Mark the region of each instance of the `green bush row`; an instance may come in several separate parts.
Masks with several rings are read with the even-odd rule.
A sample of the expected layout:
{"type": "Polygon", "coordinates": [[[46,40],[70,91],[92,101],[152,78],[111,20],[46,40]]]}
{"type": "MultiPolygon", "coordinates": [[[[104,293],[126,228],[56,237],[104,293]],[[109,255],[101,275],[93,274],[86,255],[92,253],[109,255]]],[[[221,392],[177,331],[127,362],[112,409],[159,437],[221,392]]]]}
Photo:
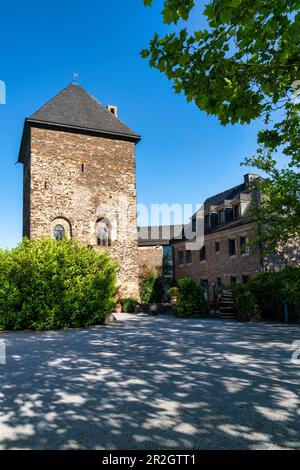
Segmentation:
{"type": "Polygon", "coordinates": [[[103,323],[107,315],[113,308],[115,301],[117,264],[111,261],[107,253],[98,254],[95,250],[79,246],[75,241],[65,239],[58,242],[51,239],[45,238],[38,241],[30,241],[26,239],[16,248],[11,250],[0,250],[0,330],[15,330],[30,329],[43,330],[85,326],[103,323]]]}
{"type": "Polygon", "coordinates": [[[284,302],[288,304],[289,318],[290,321],[300,321],[300,268],[289,267],[280,271],[274,272],[264,272],[259,274],[248,283],[244,285],[236,285],[233,289],[237,311],[238,319],[243,320],[250,320],[260,315],[261,319],[280,321],[284,320],[284,302]]]}

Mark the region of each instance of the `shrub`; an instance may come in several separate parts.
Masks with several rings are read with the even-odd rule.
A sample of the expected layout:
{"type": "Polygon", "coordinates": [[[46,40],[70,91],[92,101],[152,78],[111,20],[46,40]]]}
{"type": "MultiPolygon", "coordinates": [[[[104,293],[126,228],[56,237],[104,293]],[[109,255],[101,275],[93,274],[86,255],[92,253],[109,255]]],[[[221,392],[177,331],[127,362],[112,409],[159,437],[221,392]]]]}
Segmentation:
{"type": "Polygon", "coordinates": [[[156,279],[158,278],[158,271],[154,269],[149,269],[145,267],[144,266],[142,273],[140,277],[140,294],[142,302],[147,303],[151,302],[153,300],[151,300],[153,296],[153,291],[156,279]]]}
{"type": "Polygon", "coordinates": [[[99,254],[95,251],[85,247],[80,247],[76,242],[64,239],[58,242],[51,239],[45,238],[38,241],[30,241],[26,239],[16,248],[9,251],[0,250],[0,329],[18,330],[23,329],[34,329],[38,330],[85,326],[103,323],[107,315],[114,305],[115,299],[117,265],[110,260],[107,253],[99,254]]]}
{"type": "Polygon", "coordinates": [[[255,297],[259,307],[263,319],[268,319],[282,321],[284,317],[283,301],[287,301],[289,309],[289,317],[290,321],[300,321],[300,268],[289,267],[280,271],[260,273],[247,284],[255,297]]]}
{"type": "Polygon", "coordinates": [[[160,267],[150,269],[144,265],[140,277],[140,289],[141,301],[145,303],[155,303],[168,302],[170,298],[169,294],[169,290],[171,281],[163,277],[160,267]]]}
{"type": "Polygon", "coordinates": [[[175,315],[186,317],[187,316],[202,316],[206,315],[207,311],[207,305],[205,301],[205,289],[200,285],[193,279],[182,279],[178,281],[178,295],[177,302],[175,306],[175,315]]]}
{"type": "Polygon", "coordinates": [[[138,305],[138,301],[136,299],[132,298],[126,298],[128,299],[124,299],[122,303],[123,303],[123,310],[128,313],[135,313],[137,305],[138,305]]]}
{"type": "Polygon", "coordinates": [[[254,319],[259,318],[259,309],[255,297],[246,284],[238,284],[233,287],[233,291],[234,297],[237,313],[237,319],[241,321],[250,321],[254,319]]]}

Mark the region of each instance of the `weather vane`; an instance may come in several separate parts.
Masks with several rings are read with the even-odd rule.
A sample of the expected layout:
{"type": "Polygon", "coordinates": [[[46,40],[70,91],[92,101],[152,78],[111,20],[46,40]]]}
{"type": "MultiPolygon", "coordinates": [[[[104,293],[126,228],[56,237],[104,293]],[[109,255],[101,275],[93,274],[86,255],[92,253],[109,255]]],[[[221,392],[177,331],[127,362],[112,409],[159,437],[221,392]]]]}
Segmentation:
{"type": "Polygon", "coordinates": [[[73,72],[73,84],[76,84],[77,82],[77,78],[78,80],[79,74],[77,72],[73,72]]]}

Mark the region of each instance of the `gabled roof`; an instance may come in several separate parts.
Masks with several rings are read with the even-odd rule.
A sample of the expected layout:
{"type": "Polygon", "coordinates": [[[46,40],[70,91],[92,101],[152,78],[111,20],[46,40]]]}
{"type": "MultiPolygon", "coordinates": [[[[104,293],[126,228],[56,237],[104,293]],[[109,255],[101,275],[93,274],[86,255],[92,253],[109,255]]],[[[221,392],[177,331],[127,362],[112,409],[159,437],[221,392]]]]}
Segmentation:
{"type": "Polygon", "coordinates": [[[35,121],[58,124],[69,127],[86,129],[98,131],[103,131],[108,133],[125,135],[139,138],[139,136],[116,117],[98,101],[80,86],[76,84],[71,84],[62,91],[37,111],[30,116],[29,121],[35,121]]]}
{"type": "Polygon", "coordinates": [[[224,203],[225,200],[232,200],[236,199],[239,195],[241,193],[249,193],[252,191],[248,189],[245,183],[241,183],[243,184],[238,185],[206,199],[204,203],[204,209],[208,211],[211,206],[218,206],[224,203]]]}
{"type": "MultiPolygon", "coordinates": [[[[140,141],[140,136],[128,127],[91,95],[80,86],[73,83],[69,85],[32,115],[25,120],[25,124],[23,136],[23,141],[26,128],[29,126],[42,126],[51,127],[76,132],[83,132],[136,142],[140,141]]],[[[21,145],[19,161],[22,161],[22,150],[23,144],[21,145]]]]}

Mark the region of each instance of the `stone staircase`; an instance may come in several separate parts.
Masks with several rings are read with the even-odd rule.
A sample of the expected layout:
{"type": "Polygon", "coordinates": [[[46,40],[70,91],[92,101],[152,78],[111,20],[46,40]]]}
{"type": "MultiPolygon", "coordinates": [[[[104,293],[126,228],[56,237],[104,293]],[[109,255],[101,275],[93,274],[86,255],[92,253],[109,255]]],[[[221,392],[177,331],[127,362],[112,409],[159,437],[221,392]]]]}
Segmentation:
{"type": "Polygon", "coordinates": [[[233,297],[233,294],[231,290],[223,290],[219,306],[219,318],[225,320],[235,320],[236,318],[236,314],[235,305],[233,297]]]}

